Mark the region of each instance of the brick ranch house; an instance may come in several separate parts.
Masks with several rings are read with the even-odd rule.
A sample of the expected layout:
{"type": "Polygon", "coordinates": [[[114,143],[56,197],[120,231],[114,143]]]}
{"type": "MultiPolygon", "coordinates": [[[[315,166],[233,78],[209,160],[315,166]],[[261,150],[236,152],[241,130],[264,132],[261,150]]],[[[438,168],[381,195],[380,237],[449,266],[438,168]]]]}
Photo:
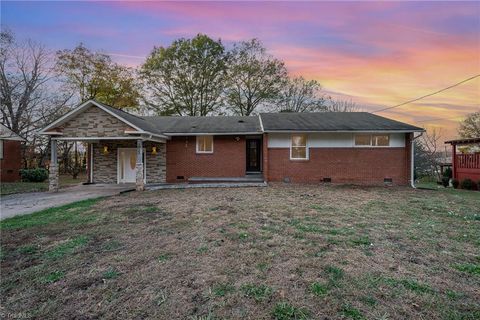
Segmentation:
{"type": "Polygon", "coordinates": [[[21,152],[22,144],[26,140],[2,124],[0,124],[0,182],[15,182],[20,180],[20,171],[22,163],[22,159],[21,152]]]}
{"type": "Polygon", "coordinates": [[[364,112],[340,113],[267,113],[256,116],[169,117],[151,116],[142,118],[91,100],[84,103],[46,127],[39,132],[51,138],[50,190],[58,190],[57,141],[81,141],[87,143],[88,183],[135,183],[138,190],[143,190],[146,184],[218,181],[241,181],[250,177],[260,177],[263,182],[280,181],[299,183],[311,183],[328,182],[338,183],[407,185],[412,179],[412,142],[415,133],[424,132],[421,128],[364,112]]]}

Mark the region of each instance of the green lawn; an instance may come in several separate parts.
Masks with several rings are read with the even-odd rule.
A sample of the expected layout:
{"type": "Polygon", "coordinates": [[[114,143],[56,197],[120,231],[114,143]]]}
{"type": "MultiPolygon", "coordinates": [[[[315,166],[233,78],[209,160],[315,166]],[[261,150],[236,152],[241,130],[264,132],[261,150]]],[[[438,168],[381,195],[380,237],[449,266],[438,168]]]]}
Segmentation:
{"type": "Polygon", "coordinates": [[[286,185],[277,184],[267,188],[195,189],[134,192],[108,198],[88,200],[20,217],[4,220],[1,224],[1,272],[0,301],[4,313],[25,315],[36,318],[171,319],[473,319],[480,319],[480,192],[440,189],[436,191],[373,187],[286,185]]]}
{"type": "MultiPolygon", "coordinates": [[[[43,182],[2,182],[0,185],[0,195],[5,195],[18,193],[35,192],[48,191],[48,181],[43,182]]],[[[63,187],[79,184],[86,181],[85,176],[80,176],[79,175],[77,179],[73,179],[70,175],[67,176],[63,174],[60,178],[60,186],[63,187]]]]}

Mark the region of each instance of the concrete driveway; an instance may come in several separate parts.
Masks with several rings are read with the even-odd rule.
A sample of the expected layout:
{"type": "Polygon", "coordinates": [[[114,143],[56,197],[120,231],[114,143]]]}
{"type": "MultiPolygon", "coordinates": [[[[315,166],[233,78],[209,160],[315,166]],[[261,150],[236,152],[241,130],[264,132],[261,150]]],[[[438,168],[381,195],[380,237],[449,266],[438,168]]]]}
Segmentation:
{"type": "Polygon", "coordinates": [[[28,214],[48,208],[60,206],[74,202],[92,198],[115,195],[125,191],[134,190],[135,186],[132,184],[119,185],[113,184],[94,184],[92,185],[81,185],[65,188],[56,193],[50,192],[41,192],[16,194],[1,196],[1,203],[0,220],[15,216],[28,214]]]}

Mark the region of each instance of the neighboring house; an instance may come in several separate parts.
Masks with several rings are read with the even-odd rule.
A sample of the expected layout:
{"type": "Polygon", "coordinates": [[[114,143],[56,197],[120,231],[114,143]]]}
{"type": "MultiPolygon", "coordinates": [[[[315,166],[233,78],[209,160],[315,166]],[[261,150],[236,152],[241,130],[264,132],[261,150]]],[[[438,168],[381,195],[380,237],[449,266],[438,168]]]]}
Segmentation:
{"type": "Polygon", "coordinates": [[[0,124],[0,182],[14,182],[20,180],[20,172],[22,160],[21,153],[21,143],[25,141],[25,139],[21,137],[8,128],[2,124],[0,124]]]}
{"type": "Polygon", "coordinates": [[[478,150],[478,147],[480,147],[480,137],[476,138],[469,138],[446,141],[445,143],[452,145],[452,162],[453,178],[462,181],[468,178],[472,180],[476,183],[480,181],[480,152],[474,151],[467,153],[458,153],[457,148],[463,146],[471,146],[470,150],[478,150]]]}
{"type": "Polygon", "coordinates": [[[238,181],[252,175],[266,181],[280,181],[306,183],[330,182],[337,183],[378,184],[390,183],[398,185],[407,185],[411,179],[411,142],[415,132],[423,132],[420,128],[365,112],[349,113],[280,113],[246,117],[234,116],[196,117],[139,117],[92,100],[84,103],[40,131],[40,134],[52,136],[52,157],[50,171],[51,190],[56,190],[58,186],[58,170],[56,150],[56,141],[82,141],[88,143],[88,181],[94,183],[136,183],[138,189],[144,189],[144,184],[211,181],[238,181]]]}

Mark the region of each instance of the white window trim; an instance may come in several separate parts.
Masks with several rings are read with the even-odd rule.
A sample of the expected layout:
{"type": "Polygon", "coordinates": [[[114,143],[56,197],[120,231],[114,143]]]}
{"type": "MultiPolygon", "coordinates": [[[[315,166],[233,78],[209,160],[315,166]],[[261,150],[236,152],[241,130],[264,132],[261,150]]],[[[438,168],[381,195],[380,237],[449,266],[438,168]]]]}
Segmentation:
{"type": "MultiPolygon", "coordinates": [[[[297,134],[291,134],[290,137],[290,160],[298,161],[302,161],[309,160],[309,154],[308,139],[308,135],[306,134],[299,133],[297,134]],[[306,151],[306,157],[304,158],[293,158],[292,155],[293,141],[292,137],[295,135],[305,135],[306,139],[306,143],[305,147],[306,151]]],[[[300,146],[298,147],[302,147],[304,146],[300,146]]]]}
{"type": "Polygon", "coordinates": [[[356,148],[390,148],[391,140],[391,135],[386,133],[385,134],[381,133],[374,133],[370,134],[362,133],[359,135],[369,135],[370,137],[370,144],[368,145],[357,145],[356,142],[356,138],[357,134],[354,134],[353,137],[353,146],[356,148]],[[373,136],[381,136],[379,135],[384,135],[388,136],[388,145],[384,146],[373,145],[373,136]]]}
{"type": "Polygon", "coordinates": [[[214,137],[212,134],[212,150],[210,151],[200,151],[199,148],[199,138],[202,137],[211,136],[209,135],[197,135],[196,138],[196,153],[199,154],[213,154],[214,150],[214,137]]]}

